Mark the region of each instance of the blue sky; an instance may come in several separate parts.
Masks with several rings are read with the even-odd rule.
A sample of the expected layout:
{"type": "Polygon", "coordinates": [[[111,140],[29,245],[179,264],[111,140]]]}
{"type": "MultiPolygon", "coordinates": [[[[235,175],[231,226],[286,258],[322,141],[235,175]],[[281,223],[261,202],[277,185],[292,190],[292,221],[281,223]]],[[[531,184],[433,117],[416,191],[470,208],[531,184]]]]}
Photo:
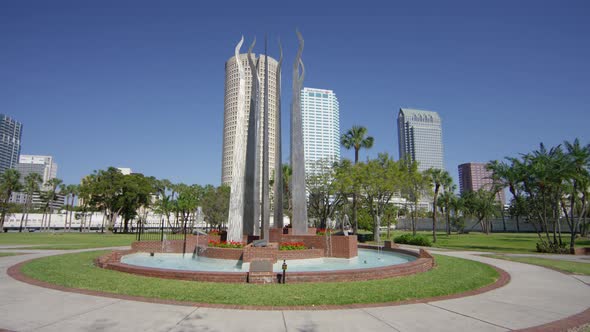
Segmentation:
{"type": "MultiPolygon", "coordinates": [[[[361,154],[362,159],[386,151],[398,159],[396,115],[400,106],[437,111],[442,117],[446,167],[456,179],[458,164],[471,161],[486,161],[533,150],[541,141],[551,145],[578,137],[585,143],[589,143],[590,97],[590,3],[583,1],[394,1],[321,4],[314,2],[256,2],[252,7],[224,2],[214,5],[193,1],[24,1],[0,1],[0,111],[24,123],[22,154],[53,154],[59,165],[58,176],[68,183],[78,183],[80,178],[94,170],[112,166],[129,167],[138,172],[185,183],[220,184],[223,116],[224,64],[242,34],[248,43],[257,35],[259,42],[267,32],[271,41],[281,38],[285,49],[283,111],[289,111],[292,64],[297,45],[294,31],[297,26],[305,37],[304,60],[307,72],[304,86],[335,90],[340,103],[342,133],[354,124],[365,125],[375,140],[374,148],[361,154]]],[[[343,157],[353,158],[352,151],[343,151],[343,157]]],[[[288,138],[284,138],[284,151],[287,158],[288,138]]],[[[268,53],[277,55],[276,42],[268,53]]],[[[289,130],[285,112],[283,130],[289,130]]]]}

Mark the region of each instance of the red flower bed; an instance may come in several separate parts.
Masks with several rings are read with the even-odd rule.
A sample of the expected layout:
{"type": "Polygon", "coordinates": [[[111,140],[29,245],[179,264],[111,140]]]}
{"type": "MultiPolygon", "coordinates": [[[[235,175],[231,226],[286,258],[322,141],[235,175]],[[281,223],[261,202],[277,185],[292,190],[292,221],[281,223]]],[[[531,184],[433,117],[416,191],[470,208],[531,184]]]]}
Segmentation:
{"type": "Polygon", "coordinates": [[[209,240],[208,245],[209,247],[228,248],[243,248],[245,243],[241,242],[231,241],[229,242],[225,241],[221,241],[209,240]]]}
{"type": "Polygon", "coordinates": [[[326,235],[326,233],[330,234],[332,231],[333,230],[322,228],[318,228],[316,231],[316,235],[326,235]]]}
{"type": "Polygon", "coordinates": [[[307,249],[304,243],[302,242],[282,242],[281,244],[280,242],[279,249],[282,250],[300,250],[307,249]]]}
{"type": "Polygon", "coordinates": [[[220,234],[219,230],[218,230],[212,229],[214,230],[210,230],[208,233],[208,235],[220,235],[220,234]]]}

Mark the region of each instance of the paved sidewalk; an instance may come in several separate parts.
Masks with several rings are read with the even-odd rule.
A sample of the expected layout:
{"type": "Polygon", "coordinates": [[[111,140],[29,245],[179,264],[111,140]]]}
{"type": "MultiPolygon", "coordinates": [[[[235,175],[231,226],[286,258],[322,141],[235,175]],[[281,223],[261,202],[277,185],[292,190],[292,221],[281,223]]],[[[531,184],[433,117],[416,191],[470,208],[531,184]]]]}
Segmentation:
{"type": "Polygon", "coordinates": [[[577,262],[590,264],[590,256],[584,255],[570,255],[550,254],[499,254],[511,257],[528,257],[548,259],[557,260],[577,262]]]}
{"type": "Polygon", "coordinates": [[[418,304],[359,309],[316,311],[260,311],[219,309],[147,303],[70,293],[34,286],[14,280],[6,274],[7,268],[24,260],[60,253],[64,251],[45,251],[26,255],[2,257],[0,261],[0,328],[18,331],[310,331],[505,331],[535,326],[565,318],[590,308],[590,287],[574,277],[537,266],[476,256],[474,252],[448,252],[443,254],[490,263],[508,272],[511,276],[511,282],[505,286],[482,294],[463,298],[418,304]]]}

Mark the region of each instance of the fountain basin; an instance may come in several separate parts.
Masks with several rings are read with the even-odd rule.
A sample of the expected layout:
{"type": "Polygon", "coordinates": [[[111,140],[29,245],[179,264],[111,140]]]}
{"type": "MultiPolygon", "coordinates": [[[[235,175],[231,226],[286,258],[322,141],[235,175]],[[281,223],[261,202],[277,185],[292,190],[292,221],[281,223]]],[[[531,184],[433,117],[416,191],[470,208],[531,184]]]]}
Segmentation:
{"type": "MultiPolygon", "coordinates": [[[[355,258],[345,259],[327,257],[308,260],[288,260],[287,282],[332,282],[380,279],[413,274],[427,271],[434,266],[434,258],[424,250],[417,252],[396,248],[383,248],[380,254],[375,247],[360,245],[359,256],[355,258]]],[[[186,254],[183,259],[182,254],[168,254],[156,253],[154,257],[150,257],[148,253],[141,253],[130,251],[117,251],[98,258],[96,264],[101,267],[124,272],[156,277],[186,280],[222,282],[247,282],[249,265],[238,260],[215,259],[200,257],[193,261],[191,254],[186,254]]],[[[280,280],[282,260],[273,265],[274,280],[280,280]]]]}

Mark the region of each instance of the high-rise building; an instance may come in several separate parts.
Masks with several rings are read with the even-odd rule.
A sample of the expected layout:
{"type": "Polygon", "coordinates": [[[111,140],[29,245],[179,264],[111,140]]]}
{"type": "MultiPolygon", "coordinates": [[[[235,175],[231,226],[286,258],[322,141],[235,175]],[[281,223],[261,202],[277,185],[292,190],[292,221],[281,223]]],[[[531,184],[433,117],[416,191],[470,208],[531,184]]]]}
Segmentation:
{"type": "Polygon", "coordinates": [[[305,166],[306,174],[313,174],[319,172],[324,165],[330,165],[334,162],[340,160],[340,136],[339,113],[339,104],[335,93],[331,90],[310,88],[304,87],[301,93],[301,104],[303,128],[303,135],[305,166]]]}
{"type": "Polygon", "coordinates": [[[18,162],[21,148],[22,124],[3,114],[0,114],[0,173],[1,173],[10,168],[14,168],[18,162]]]}
{"type": "Polygon", "coordinates": [[[21,181],[24,181],[24,178],[29,174],[36,173],[42,176],[44,186],[51,179],[56,177],[57,173],[58,165],[53,160],[53,156],[31,155],[21,155],[19,159],[19,163],[14,167],[21,173],[21,181]]]}
{"type": "MultiPolygon", "coordinates": [[[[482,188],[486,190],[491,190],[493,185],[492,172],[486,168],[486,163],[479,163],[471,162],[469,163],[465,163],[458,166],[460,190],[461,194],[471,191],[476,191],[482,188]]],[[[497,199],[503,206],[505,203],[505,198],[504,189],[497,193],[497,199]]]]}
{"type": "Polygon", "coordinates": [[[418,170],[423,171],[431,168],[444,169],[443,160],[442,125],[440,117],[436,112],[404,108],[400,108],[398,115],[398,135],[399,153],[400,159],[408,159],[419,162],[418,170]]]}
{"type": "MultiPolygon", "coordinates": [[[[246,112],[245,135],[242,137],[236,137],[236,129],[238,90],[239,86],[238,67],[235,56],[231,57],[225,64],[225,86],[224,109],[223,146],[222,155],[222,173],[221,182],[224,184],[230,184],[232,179],[233,155],[234,143],[236,139],[247,140],[247,135],[248,121],[250,110],[250,102],[252,82],[252,77],[250,67],[248,61],[247,54],[240,54],[239,59],[244,67],[246,80],[246,89],[245,108],[246,112]]],[[[269,94],[268,109],[269,119],[268,123],[269,133],[269,177],[274,173],[275,148],[275,126],[277,114],[276,100],[275,100],[277,85],[276,78],[276,74],[278,63],[275,59],[268,57],[269,63],[269,94]]],[[[264,105],[265,66],[266,57],[261,54],[255,61],[259,60],[258,75],[260,79],[260,95],[259,106],[264,105]]],[[[262,152],[263,127],[261,124],[259,131],[259,144],[262,152]]],[[[260,123],[262,124],[265,119],[261,111],[260,123]]],[[[262,153],[260,153],[260,160],[259,164],[262,169],[262,153]]]]}
{"type": "Polygon", "coordinates": [[[125,175],[129,175],[133,173],[132,169],[131,168],[121,167],[117,167],[117,168],[121,173],[121,174],[125,175]]]}
{"type": "MultiPolygon", "coordinates": [[[[53,156],[33,155],[21,155],[18,164],[16,164],[15,168],[21,175],[20,180],[24,185],[26,176],[32,173],[36,173],[40,175],[42,179],[42,184],[41,189],[46,190],[48,189],[47,185],[49,180],[57,177],[58,164],[53,161],[53,156]]],[[[13,192],[9,202],[19,204],[24,204],[27,202],[28,196],[25,192],[13,192]]],[[[43,205],[44,201],[39,193],[35,193],[32,197],[32,204],[37,207],[43,205]]],[[[58,208],[64,205],[64,195],[57,195],[57,197],[51,204],[53,208],[58,208]]]]}

